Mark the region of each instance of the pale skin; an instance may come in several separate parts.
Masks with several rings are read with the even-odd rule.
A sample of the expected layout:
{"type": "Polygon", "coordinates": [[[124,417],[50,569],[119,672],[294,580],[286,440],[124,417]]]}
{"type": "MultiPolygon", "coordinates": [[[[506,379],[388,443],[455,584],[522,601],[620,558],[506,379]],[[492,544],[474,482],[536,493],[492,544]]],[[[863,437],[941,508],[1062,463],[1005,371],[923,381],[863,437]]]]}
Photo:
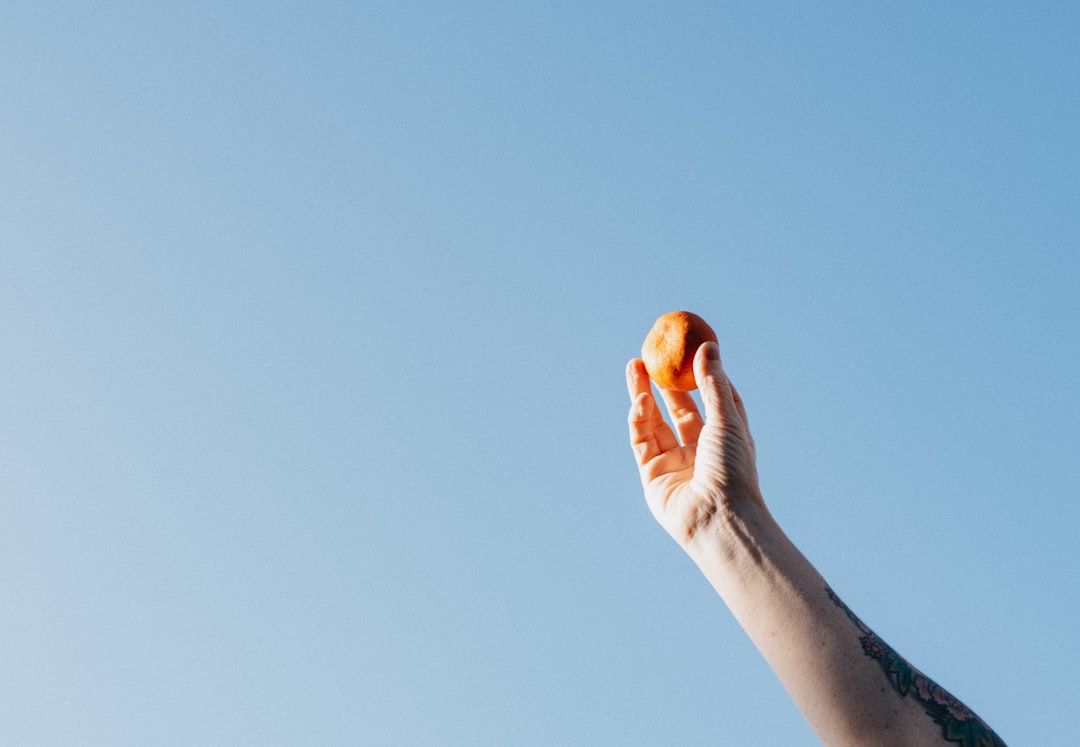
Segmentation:
{"type": "Polygon", "coordinates": [[[723,370],[716,343],[706,343],[698,349],[693,366],[703,405],[704,418],[690,394],[659,388],[672,424],[662,414],[641,359],[631,360],[626,369],[631,403],[629,418],[630,439],[649,509],[658,522],[691,557],[752,640],[825,746],[875,746],[958,745],[973,747],[1005,745],[985,723],[881,641],[828,588],[823,578],[788,538],[767,509],[759,487],[754,446],[743,401],[723,370]]]}

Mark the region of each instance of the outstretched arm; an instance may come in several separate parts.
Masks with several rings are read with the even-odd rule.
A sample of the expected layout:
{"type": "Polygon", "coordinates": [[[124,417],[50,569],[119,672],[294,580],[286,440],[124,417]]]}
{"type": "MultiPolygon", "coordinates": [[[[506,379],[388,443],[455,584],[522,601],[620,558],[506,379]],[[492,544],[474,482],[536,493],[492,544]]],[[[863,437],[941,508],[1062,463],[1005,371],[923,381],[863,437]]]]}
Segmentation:
{"type": "Polygon", "coordinates": [[[626,369],[632,403],[629,417],[630,437],[648,505],[655,518],[693,559],[759,649],[813,729],[826,745],[897,746],[958,744],[968,747],[1003,747],[1004,743],[969,709],[901,658],[851,612],[779,527],[767,509],[758,486],[754,447],[743,402],[723,371],[715,342],[700,346],[693,364],[706,415],[704,421],[690,394],[660,389],[674,427],[667,423],[655,399],[643,363],[635,358],[626,369]]]}

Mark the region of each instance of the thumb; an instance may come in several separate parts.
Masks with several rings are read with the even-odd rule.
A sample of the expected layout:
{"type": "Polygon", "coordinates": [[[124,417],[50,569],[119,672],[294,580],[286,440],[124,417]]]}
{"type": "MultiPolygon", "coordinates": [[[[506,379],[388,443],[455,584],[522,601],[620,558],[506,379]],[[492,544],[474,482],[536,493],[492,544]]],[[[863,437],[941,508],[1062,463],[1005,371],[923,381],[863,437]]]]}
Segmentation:
{"type": "Polygon", "coordinates": [[[709,341],[702,344],[696,352],[694,360],[694,370],[696,382],[700,391],[707,421],[723,426],[739,420],[731,384],[723,370],[717,343],[709,341]]]}

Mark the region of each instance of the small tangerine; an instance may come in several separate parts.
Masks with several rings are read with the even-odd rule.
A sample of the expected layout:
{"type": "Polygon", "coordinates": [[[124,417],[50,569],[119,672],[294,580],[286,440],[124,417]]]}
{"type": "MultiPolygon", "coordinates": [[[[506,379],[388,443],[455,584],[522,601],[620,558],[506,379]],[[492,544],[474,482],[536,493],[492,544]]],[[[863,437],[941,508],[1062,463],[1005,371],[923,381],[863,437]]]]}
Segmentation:
{"type": "Polygon", "coordinates": [[[659,317],[647,335],[643,344],[641,355],[650,378],[663,388],[679,391],[691,391],[697,388],[693,367],[694,356],[701,344],[708,341],[717,342],[716,334],[702,317],[687,311],[673,311],[659,317]]]}

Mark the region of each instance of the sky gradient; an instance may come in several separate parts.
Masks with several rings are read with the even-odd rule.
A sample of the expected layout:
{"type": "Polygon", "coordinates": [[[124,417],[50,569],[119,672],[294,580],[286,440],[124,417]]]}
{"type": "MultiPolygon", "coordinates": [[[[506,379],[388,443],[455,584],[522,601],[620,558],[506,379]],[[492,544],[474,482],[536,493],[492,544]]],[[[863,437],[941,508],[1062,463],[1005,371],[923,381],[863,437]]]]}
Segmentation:
{"type": "Polygon", "coordinates": [[[765,498],[780,523],[850,607],[891,645],[973,708],[1010,744],[1053,744],[1075,704],[1080,580],[1075,538],[1080,494],[1080,14],[1075,5],[783,3],[237,3],[13,3],[0,8],[0,742],[16,745],[814,745],[818,743],[762,659],[700,574],[648,515],[627,441],[624,367],[659,314],[688,308],[709,320],[749,411],[765,498]]]}

